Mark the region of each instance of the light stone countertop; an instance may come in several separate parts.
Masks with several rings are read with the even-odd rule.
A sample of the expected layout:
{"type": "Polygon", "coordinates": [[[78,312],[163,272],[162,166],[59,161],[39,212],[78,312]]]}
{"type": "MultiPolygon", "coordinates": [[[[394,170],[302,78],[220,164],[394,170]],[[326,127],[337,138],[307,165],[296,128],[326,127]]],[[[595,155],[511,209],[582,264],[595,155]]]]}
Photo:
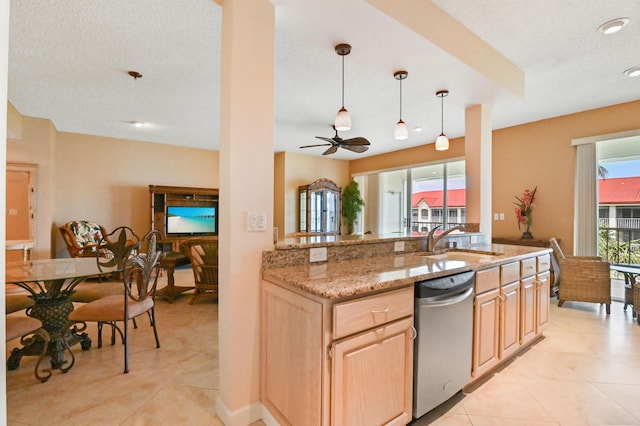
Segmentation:
{"type": "Polygon", "coordinates": [[[328,299],[340,299],[355,296],[362,296],[382,290],[397,288],[411,285],[417,281],[449,275],[466,271],[484,269],[489,267],[551,252],[548,248],[495,244],[480,247],[479,250],[496,253],[488,259],[484,259],[480,262],[475,261],[434,259],[418,252],[397,254],[385,256],[375,256],[356,259],[311,263],[301,265],[266,268],[262,270],[262,278],[272,283],[301,290],[308,293],[328,299]]]}

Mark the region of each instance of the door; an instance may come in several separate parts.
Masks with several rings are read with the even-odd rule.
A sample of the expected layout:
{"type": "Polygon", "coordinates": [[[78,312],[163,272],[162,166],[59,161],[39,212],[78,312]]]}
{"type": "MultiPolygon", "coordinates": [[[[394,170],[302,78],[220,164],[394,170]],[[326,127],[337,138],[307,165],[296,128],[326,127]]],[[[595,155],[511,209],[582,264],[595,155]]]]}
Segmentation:
{"type": "MultiPolygon", "coordinates": [[[[35,243],[35,215],[36,211],[35,207],[36,191],[36,165],[7,163],[6,172],[6,241],[22,241],[35,243]]],[[[12,250],[6,252],[6,262],[22,260],[24,255],[22,249],[12,250]]]]}

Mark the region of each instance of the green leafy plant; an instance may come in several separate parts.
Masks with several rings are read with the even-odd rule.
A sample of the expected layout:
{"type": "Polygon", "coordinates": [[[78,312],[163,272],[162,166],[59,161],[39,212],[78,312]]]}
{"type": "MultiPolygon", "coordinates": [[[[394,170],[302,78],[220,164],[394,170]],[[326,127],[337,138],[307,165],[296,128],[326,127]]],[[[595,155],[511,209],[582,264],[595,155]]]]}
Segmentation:
{"type": "Polygon", "coordinates": [[[342,193],[342,207],[341,214],[345,219],[348,234],[353,233],[355,224],[357,217],[365,203],[361,196],[358,183],[351,179],[350,183],[345,186],[342,193]]]}

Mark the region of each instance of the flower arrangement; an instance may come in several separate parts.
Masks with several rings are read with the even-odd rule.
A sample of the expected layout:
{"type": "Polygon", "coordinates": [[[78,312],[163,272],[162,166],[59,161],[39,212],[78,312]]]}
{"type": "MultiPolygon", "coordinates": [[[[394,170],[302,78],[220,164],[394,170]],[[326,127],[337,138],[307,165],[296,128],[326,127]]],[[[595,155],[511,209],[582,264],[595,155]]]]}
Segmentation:
{"type": "Polygon", "coordinates": [[[533,191],[525,189],[522,197],[515,197],[517,201],[513,203],[517,206],[514,210],[518,221],[518,229],[521,230],[523,226],[527,229],[522,233],[522,238],[527,239],[531,239],[532,237],[530,230],[532,223],[532,216],[533,204],[537,189],[537,185],[533,191]]]}

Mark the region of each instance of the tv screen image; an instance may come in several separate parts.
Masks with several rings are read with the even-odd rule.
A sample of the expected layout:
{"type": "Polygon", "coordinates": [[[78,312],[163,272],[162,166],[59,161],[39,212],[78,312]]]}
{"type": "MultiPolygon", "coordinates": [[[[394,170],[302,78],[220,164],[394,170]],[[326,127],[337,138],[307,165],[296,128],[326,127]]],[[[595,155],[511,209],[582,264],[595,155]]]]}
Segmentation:
{"type": "Polygon", "coordinates": [[[199,207],[189,206],[185,207],[171,206],[167,206],[167,219],[166,230],[167,234],[188,234],[192,235],[199,234],[213,234],[217,233],[216,224],[216,207],[199,207]]]}

